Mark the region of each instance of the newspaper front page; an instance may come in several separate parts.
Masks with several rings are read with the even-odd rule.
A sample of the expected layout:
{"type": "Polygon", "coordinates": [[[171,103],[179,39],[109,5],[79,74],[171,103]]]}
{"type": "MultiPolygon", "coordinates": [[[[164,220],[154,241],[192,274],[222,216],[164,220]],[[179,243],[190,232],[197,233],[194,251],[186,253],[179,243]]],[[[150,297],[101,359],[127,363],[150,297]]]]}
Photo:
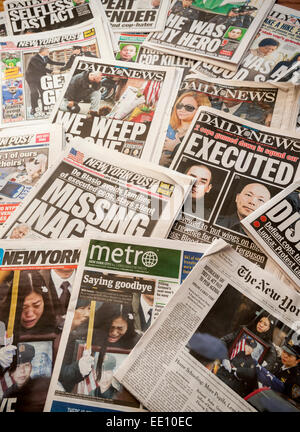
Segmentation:
{"type": "Polygon", "coordinates": [[[42,412],[50,382],[70,295],[75,279],[75,275],[80,253],[81,240],[64,240],[48,241],[46,246],[39,241],[30,241],[2,240],[0,247],[0,412],[42,412]]]}
{"type": "Polygon", "coordinates": [[[0,132],[0,224],[4,223],[39,180],[43,176],[47,169],[56,159],[58,154],[62,151],[63,145],[63,129],[58,125],[44,125],[42,126],[15,128],[12,132],[12,129],[2,129],[0,132]]]}
{"type": "Polygon", "coordinates": [[[262,125],[285,129],[294,129],[297,121],[297,109],[299,98],[299,89],[292,84],[282,83],[278,85],[266,83],[261,84],[248,81],[243,82],[209,78],[201,73],[186,75],[182,81],[171,113],[170,120],[162,150],[157,151],[157,162],[164,166],[169,166],[173,159],[196,113],[199,106],[208,106],[231,114],[246,120],[262,125]]]}
{"type": "Polygon", "coordinates": [[[207,249],[207,245],[195,244],[168,240],[126,237],[89,233],[84,239],[77,276],[77,284],[74,288],[66,321],[67,325],[61,339],[61,344],[44,411],[61,412],[100,411],[104,408],[125,411],[142,409],[138,401],[117,382],[113,378],[113,372],[120,366],[131,350],[157,317],[171,296],[176,292],[180,285],[207,249]],[[76,327],[74,323],[78,308],[84,302],[90,309],[90,314],[82,324],[76,327]],[[121,327],[120,332],[115,328],[121,327]]]}
{"type": "Polygon", "coordinates": [[[300,137],[286,131],[260,126],[256,124],[208,107],[200,107],[170,167],[175,170],[192,176],[196,179],[191,192],[185,203],[181,216],[174,224],[169,237],[177,240],[205,242],[210,243],[217,238],[221,238],[229,243],[241,254],[261,267],[265,267],[267,259],[260,249],[250,240],[239,222],[299,177],[300,170],[299,159],[300,137]]]}
{"type": "Polygon", "coordinates": [[[75,61],[69,77],[52,112],[51,121],[62,124],[66,132],[66,139],[76,143],[95,144],[138,158],[150,160],[156,149],[156,145],[164,138],[171,109],[183,72],[181,68],[146,66],[134,63],[118,61],[108,62],[104,60],[86,58],[79,58],[75,61]]]}
{"type": "Polygon", "coordinates": [[[164,31],[150,34],[143,44],[147,47],[165,52],[171,53],[197,60],[204,60],[211,64],[215,64],[230,70],[236,70],[244,54],[265,18],[271,9],[275,1],[260,0],[236,1],[225,2],[221,0],[197,0],[185,2],[175,0],[170,10],[164,31]]]}
{"type": "Polygon", "coordinates": [[[0,238],[11,238],[16,226],[22,224],[25,238],[45,239],[56,238],[76,238],[83,237],[87,229],[93,228],[99,232],[116,233],[122,235],[154,236],[163,238],[167,236],[190,190],[193,183],[192,178],[150,163],[143,163],[131,157],[119,154],[114,151],[99,149],[95,146],[87,150],[85,145],[69,145],[66,150],[38,182],[35,188],[31,191],[10,218],[0,227],[0,238]]]}
{"type": "Polygon", "coordinates": [[[290,185],[278,194],[271,200],[244,219],[241,223],[247,233],[255,242],[273,261],[277,266],[278,270],[285,272],[287,276],[292,282],[296,290],[300,291],[300,192],[300,179],[290,185]]]}
{"type": "Polygon", "coordinates": [[[260,82],[276,79],[297,61],[300,43],[300,12],[296,10],[284,7],[276,4],[264,22],[246,55],[244,57],[240,66],[236,72],[231,72],[221,67],[216,67],[205,62],[200,62],[196,64],[194,69],[211,77],[228,79],[245,80],[260,82]]]}
{"type": "Polygon", "coordinates": [[[167,15],[170,5],[170,0],[97,0],[101,2],[114,32],[128,31],[132,32],[139,31],[147,32],[156,31],[161,31],[164,29],[167,15]]]}
{"type": "Polygon", "coordinates": [[[2,84],[1,88],[2,98],[1,123],[6,126],[27,125],[29,121],[42,122],[49,117],[67,76],[76,58],[83,55],[91,57],[112,58],[112,52],[109,48],[108,42],[103,29],[97,25],[91,24],[77,27],[58,32],[55,31],[29,35],[3,38],[0,45],[1,67],[1,76],[2,84]]]}
{"type": "Polygon", "coordinates": [[[208,412],[299,411],[300,406],[299,355],[299,327],[300,299],[299,294],[285,286],[269,273],[260,269],[237,253],[222,240],[217,240],[197,264],[145,335],[139,341],[134,349],[115,374],[115,378],[150,411],[193,412],[208,412]]]}

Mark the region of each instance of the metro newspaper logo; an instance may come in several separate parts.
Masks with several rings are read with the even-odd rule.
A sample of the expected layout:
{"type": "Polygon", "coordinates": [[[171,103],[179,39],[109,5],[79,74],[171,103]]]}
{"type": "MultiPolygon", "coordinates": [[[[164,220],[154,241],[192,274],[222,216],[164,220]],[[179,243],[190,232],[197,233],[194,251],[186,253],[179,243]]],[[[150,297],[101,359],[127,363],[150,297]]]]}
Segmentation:
{"type": "Polygon", "coordinates": [[[86,266],[90,267],[128,272],[141,273],[150,275],[163,276],[169,278],[179,278],[179,264],[181,257],[181,251],[170,249],[123,243],[119,243],[96,240],[91,240],[89,246],[86,261],[86,266]]]}

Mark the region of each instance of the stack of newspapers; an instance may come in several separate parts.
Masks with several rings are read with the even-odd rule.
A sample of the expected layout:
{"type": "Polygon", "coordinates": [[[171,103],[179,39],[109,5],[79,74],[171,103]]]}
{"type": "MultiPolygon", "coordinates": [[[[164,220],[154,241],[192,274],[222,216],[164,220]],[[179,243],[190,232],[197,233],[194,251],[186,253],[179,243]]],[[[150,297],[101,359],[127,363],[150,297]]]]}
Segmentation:
{"type": "Polygon", "coordinates": [[[0,412],[240,412],[269,411],[300,412],[300,11],[278,5],[274,0],[4,0],[0,14],[1,99],[0,130],[0,412]]]}

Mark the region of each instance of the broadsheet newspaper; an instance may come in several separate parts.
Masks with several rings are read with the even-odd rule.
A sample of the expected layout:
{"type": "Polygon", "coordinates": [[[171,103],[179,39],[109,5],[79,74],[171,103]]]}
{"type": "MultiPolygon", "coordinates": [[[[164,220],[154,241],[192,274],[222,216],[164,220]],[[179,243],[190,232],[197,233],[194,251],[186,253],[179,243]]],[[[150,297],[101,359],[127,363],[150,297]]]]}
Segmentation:
{"type": "Polygon", "coordinates": [[[249,80],[259,82],[276,79],[286,70],[297,62],[300,43],[300,15],[299,11],[281,6],[276,4],[265,20],[262,26],[248,51],[244,57],[242,62],[237,72],[230,72],[221,67],[216,67],[204,62],[198,63],[195,67],[196,70],[212,77],[217,77],[226,79],[249,80]]]}
{"type": "Polygon", "coordinates": [[[46,245],[38,241],[30,241],[2,240],[0,248],[0,412],[42,412],[49,386],[61,334],[65,319],[67,307],[75,278],[76,269],[79,259],[81,244],[81,240],[62,240],[48,241],[46,245]]]}
{"type": "Polygon", "coordinates": [[[183,204],[193,182],[192,178],[150,163],[143,163],[128,156],[122,155],[113,151],[100,149],[94,146],[88,150],[87,146],[77,144],[69,146],[56,163],[51,167],[8,220],[2,226],[0,230],[0,238],[11,238],[16,226],[22,225],[24,238],[74,238],[83,237],[86,229],[93,228],[102,232],[130,235],[166,237],[183,204]]]}
{"type": "Polygon", "coordinates": [[[185,2],[173,0],[164,31],[150,34],[144,43],[144,46],[166,52],[171,53],[198,60],[205,59],[209,63],[216,64],[231,70],[236,70],[246,50],[249,46],[258,29],[274,4],[274,0],[227,1],[223,0],[197,0],[185,2]],[[239,19],[233,19],[236,9],[240,10],[239,19]]]}
{"type": "Polygon", "coordinates": [[[247,216],[299,177],[300,170],[299,159],[300,137],[289,132],[257,125],[211,108],[200,107],[171,165],[172,169],[192,176],[196,179],[191,192],[189,200],[185,203],[181,217],[175,223],[169,237],[177,240],[206,242],[210,243],[217,238],[221,238],[231,244],[241,254],[262,267],[266,265],[266,257],[261,251],[247,236],[240,223],[243,218],[247,216]]]}
{"type": "Polygon", "coordinates": [[[197,264],[145,335],[139,341],[134,349],[115,374],[116,379],[150,411],[220,412],[265,411],[300,411],[300,397],[299,364],[295,360],[299,354],[299,325],[300,299],[299,294],[284,285],[267,272],[260,269],[238,254],[222,240],[217,240],[197,264]],[[289,358],[293,358],[293,363],[289,364],[289,358]]]}
{"type": "Polygon", "coordinates": [[[58,125],[44,125],[42,126],[15,128],[12,132],[12,129],[2,129],[0,132],[0,224],[4,223],[21,202],[44,174],[49,166],[57,159],[57,155],[62,151],[63,143],[63,129],[58,125]]]}
{"type": "Polygon", "coordinates": [[[237,81],[231,81],[209,78],[202,74],[198,73],[188,75],[182,80],[171,115],[166,137],[162,149],[156,153],[156,161],[165,166],[169,166],[191,123],[196,113],[199,106],[208,106],[239,117],[244,120],[252,121],[261,125],[293,130],[296,126],[299,95],[299,88],[287,83],[273,84],[266,83],[260,84],[247,81],[243,82],[237,81]]]}
{"type": "Polygon", "coordinates": [[[86,58],[79,58],[75,61],[69,77],[52,112],[51,121],[62,124],[66,132],[66,139],[81,143],[93,143],[139,158],[150,160],[156,149],[156,144],[164,138],[172,106],[183,72],[181,68],[151,66],[119,61],[108,62],[104,60],[86,58]]]}
{"type": "Polygon", "coordinates": [[[162,31],[164,28],[167,15],[170,4],[170,0],[97,0],[101,1],[106,13],[112,27],[113,31],[117,32],[124,31],[141,31],[145,32],[158,31],[162,31]]]}
{"type": "Polygon", "coordinates": [[[169,240],[123,237],[112,235],[91,235],[85,237],[81,252],[80,271],[77,275],[77,284],[73,291],[61,344],[44,411],[68,412],[85,411],[100,411],[105,408],[126,411],[141,409],[139,402],[117,382],[113,378],[113,374],[128,355],[131,350],[156,318],[174,292],[176,292],[182,282],[207,249],[206,245],[177,242],[169,240]],[[91,312],[80,326],[75,326],[79,307],[84,304],[91,312]]]}
{"type": "Polygon", "coordinates": [[[1,39],[0,49],[1,63],[1,74],[2,84],[1,89],[2,97],[1,124],[8,126],[17,124],[28,125],[28,121],[43,121],[49,117],[61,89],[76,57],[83,56],[112,58],[112,52],[109,48],[109,43],[101,26],[90,24],[58,32],[54,31],[23,36],[9,37],[1,39]]]}
{"type": "Polygon", "coordinates": [[[36,33],[53,30],[61,30],[67,27],[82,24],[87,21],[93,20],[103,27],[104,31],[109,33],[107,20],[100,3],[96,0],[28,0],[24,1],[20,0],[8,0],[4,2],[4,7],[8,30],[8,35],[23,35],[29,33],[36,33]]]}
{"type": "Polygon", "coordinates": [[[293,183],[278,194],[271,200],[250,215],[241,222],[245,230],[248,234],[259,246],[276,264],[282,273],[284,270],[289,279],[293,282],[295,289],[300,290],[300,179],[293,183]]]}

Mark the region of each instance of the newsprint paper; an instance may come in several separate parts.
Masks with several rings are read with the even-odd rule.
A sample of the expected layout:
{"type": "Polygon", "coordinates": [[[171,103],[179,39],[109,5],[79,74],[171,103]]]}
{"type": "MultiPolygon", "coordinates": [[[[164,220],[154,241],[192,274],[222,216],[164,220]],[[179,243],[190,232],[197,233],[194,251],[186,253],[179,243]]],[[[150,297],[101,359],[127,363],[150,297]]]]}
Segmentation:
{"type": "Polygon", "coordinates": [[[74,61],[77,56],[101,57],[110,58],[111,54],[106,36],[102,28],[93,24],[75,27],[59,32],[54,31],[30,35],[2,38],[0,46],[1,66],[1,76],[2,84],[1,89],[2,97],[1,124],[7,126],[18,124],[27,125],[29,121],[41,122],[49,118],[59,93],[63,86],[67,75],[70,71],[74,61]]]}
{"type": "Polygon", "coordinates": [[[295,289],[300,290],[300,181],[299,179],[286,188],[269,201],[247,217],[241,223],[247,233],[255,242],[277,265],[281,271],[285,271],[287,275],[294,284],[295,289]]]}
{"type": "Polygon", "coordinates": [[[175,223],[170,234],[170,238],[185,241],[195,241],[211,243],[215,238],[221,238],[231,244],[243,256],[263,267],[266,263],[266,257],[256,245],[250,240],[239,222],[299,177],[300,170],[299,159],[300,137],[281,130],[260,126],[256,124],[208,107],[200,107],[170,167],[175,170],[193,176],[196,180],[188,199],[184,206],[181,217],[175,223]]]}
{"type": "Polygon", "coordinates": [[[144,43],[145,46],[165,52],[179,55],[197,60],[205,60],[209,63],[218,65],[231,70],[236,70],[246,50],[250,45],[263,21],[273,6],[275,0],[250,0],[246,2],[240,1],[208,0],[195,0],[191,3],[174,0],[163,32],[151,33],[144,43]],[[231,16],[238,7],[240,13],[239,20],[233,21],[231,16]]]}
{"type": "Polygon", "coordinates": [[[139,402],[117,382],[113,378],[113,373],[120,366],[131,350],[154,321],[167,302],[207,249],[207,245],[195,244],[158,239],[138,238],[88,233],[83,242],[80,262],[78,267],[77,282],[74,287],[59,351],[44,411],[63,412],[100,411],[105,408],[126,411],[141,409],[139,402]],[[91,313],[82,324],[76,326],[77,310],[84,303],[91,313]],[[120,326],[121,331],[115,329],[120,326]]]}
{"type": "Polygon", "coordinates": [[[99,59],[77,58],[73,65],[69,78],[61,92],[51,116],[51,121],[62,124],[66,132],[67,141],[73,138],[72,142],[88,144],[92,143],[112,149],[134,157],[150,160],[156,149],[156,144],[164,139],[171,110],[180,82],[183,72],[181,68],[176,68],[157,66],[146,66],[134,63],[118,61],[109,62],[99,59]]]}
{"type": "Polygon", "coordinates": [[[37,241],[30,241],[2,240],[0,248],[0,412],[42,412],[48,390],[69,300],[79,259],[81,244],[81,240],[59,240],[43,242],[37,241]]]}
{"type": "Polygon", "coordinates": [[[10,129],[2,129],[0,132],[0,224],[4,223],[38,181],[44,174],[49,166],[57,159],[57,155],[62,151],[63,143],[63,129],[58,125],[52,125],[46,124],[42,126],[35,126],[10,129]]]}
{"type": "Polygon", "coordinates": [[[300,299],[299,294],[284,285],[267,272],[259,269],[237,253],[222,240],[217,240],[197,264],[145,335],[139,341],[131,353],[116,372],[115,377],[129,391],[150,411],[198,412],[293,411],[300,411],[299,329],[300,299]]]}
{"type": "Polygon", "coordinates": [[[139,31],[146,32],[157,31],[161,31],[164,29],[167,15],[170,5],[170,0],[97,0],[101,1],[112,28],[116,32],[126,31],[130,32],[139,31]]]}
{"type": "Polygon", "coordinates": [[[131,157],[119,154],[114,151],[100,149],[95,146],[90,147],[79,145],[70,145],[54,164],[48,170],[7,221],[0,227],[0,238],[12,238],[16,226],[22,225],[24,238],[44,239],[55,238],[74,238],[83,237],[87,229],[93,228],[100,232],[115,233],[123,235],[166,237],[185,200],[193,183],[193,178],[158,166],[150,163],[143,163],[131,157]]]}
{"type": "Polygon", "coordinates": [[[290,130],[295,129],[297,119],[299,100],[299,88],[289,83],[272,84],[266,83],[255,83],[248,81],[232,81],[210,78],[200,73],[185,75],[181,83],[172,111],[166,136],[162,151],[156,153],[157,161],[164,166],[169,166],[193,119],[199,106],[208,106],[258,124],[268,126],[290,130]]]}

